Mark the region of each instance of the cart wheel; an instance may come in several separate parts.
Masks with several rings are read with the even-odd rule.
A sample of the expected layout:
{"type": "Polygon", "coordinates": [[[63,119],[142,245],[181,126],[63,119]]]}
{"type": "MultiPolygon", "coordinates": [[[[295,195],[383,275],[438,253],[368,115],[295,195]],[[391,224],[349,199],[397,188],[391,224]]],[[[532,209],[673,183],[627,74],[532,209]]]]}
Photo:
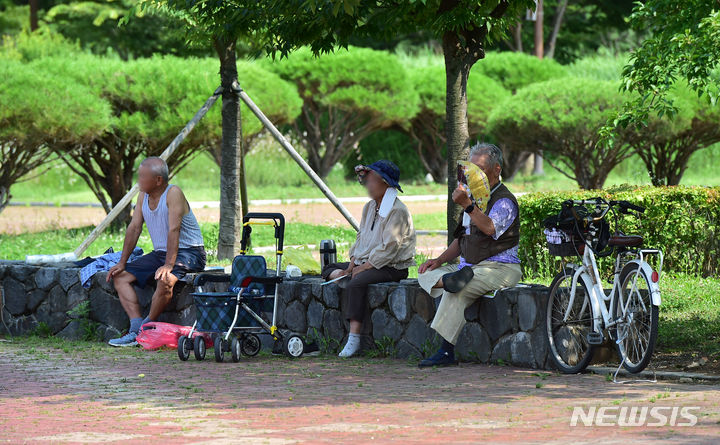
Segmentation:
{"type": "Polygon", "coordinates": [[[239,362],[241,357],[241,344],[240,340],[236,337],[233,337],[231,341],[231,353],[233,362],[239,362]]]}
{"type": "Polygon", "coordinates": [[[183,361],[187,361],[190,354],[191,344],[187,336],[183,336],[179,337],[178,342],[178,346],[177,351],[179,359],[183,361]]]}
{"type": "Polygon", "coordinates": [[[284,351],[289,357],[294,358],[300,357],[303,353],[304,349],[304,342],[302,338],[297,335],[293,334],[286,337],[283,344],[284,348],[284,351]]]}
{"type": "Polygon", "coordinates": [[[242,339],[241,344],[242,353],[249,357],[253,357],[257,355],[260,351],[262,346],[260,339],[256,334],[251,333],[248,334],[242,339]]]}
{"type": "Polygon", "coordinates": [[[197,335],[199,336],[194,337],[194,343],[193,347],[194,353],[196,360],[200,361],[204,360],[206,353],[206,347],[204,337],[201,335],[197,335]]]}
{"type": "Polygon", "coordinates": [[[214,348],[215,358],[216,362],[223,362],[224,360],[224,344],[225,340],[221,337],[223,336],[218,335],[215,339],[214,344],[214,348]]]}

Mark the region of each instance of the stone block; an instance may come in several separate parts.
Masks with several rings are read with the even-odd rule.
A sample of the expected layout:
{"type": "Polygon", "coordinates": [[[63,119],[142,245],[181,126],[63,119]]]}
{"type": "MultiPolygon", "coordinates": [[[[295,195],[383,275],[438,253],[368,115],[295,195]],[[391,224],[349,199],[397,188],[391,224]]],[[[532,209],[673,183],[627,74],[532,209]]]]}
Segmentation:
{"type": "Polygon", "coordinates": [[[402,337],[403,328],[400,322],[390,315],[383,309],[377,309],[372,312],[371,319],[373,327],[373,336],[376,341],[381,340],[385,337],[387,337],[393,340],[397,341],[402,337]]]}
{"type": "Polygon", "coordinates": [[[456,344],[456,354],[459,360],[472,361],[487,362],[490,357],[492,349],[488,335],[477,322],[470,322],[465,325],[461,331],[456,344]]]}

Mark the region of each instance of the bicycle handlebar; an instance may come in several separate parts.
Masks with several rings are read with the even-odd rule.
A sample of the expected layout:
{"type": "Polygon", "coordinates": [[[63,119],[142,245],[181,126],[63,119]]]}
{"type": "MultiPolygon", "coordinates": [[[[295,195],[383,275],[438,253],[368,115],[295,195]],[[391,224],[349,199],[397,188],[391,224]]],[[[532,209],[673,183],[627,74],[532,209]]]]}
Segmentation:
{"type": "Polygon", "coordinates": [[[578,200],[567,200],[562,204],[568,207],[575,205],[589,205],[604,206],[604,208],[600,214],[595,216],[590,216],[583,218],[577,218],[590,222],[598,221],[606,216],[611,207],[618,206],[621,213],[627,214],[631,214],[630,209],[639,213],[644,213],[645,209],[644,207],[636,205],[625,200],[611,200],[609,202],[602,198],[598,197],[597,198],[578,200]]]}

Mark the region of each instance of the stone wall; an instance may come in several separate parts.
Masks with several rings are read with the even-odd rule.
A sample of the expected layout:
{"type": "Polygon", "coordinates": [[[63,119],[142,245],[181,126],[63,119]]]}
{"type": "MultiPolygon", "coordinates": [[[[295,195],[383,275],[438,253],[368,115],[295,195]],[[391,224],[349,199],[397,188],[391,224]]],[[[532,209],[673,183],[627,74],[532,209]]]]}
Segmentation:
{"type": "MultiPolygon", "coordinates": [[[[481,298],[465,311],[468,322],[461,332],[455,351],[461,360],[485,362],[502,362],[519,366],[535,368],[545,368],[549,366],[547,354],[544,319],[548,287],[537,285],[520,285],[497,292],[496,298],[481,298]]],[[[388,342],[398,358],[419,358],[435,351],[442,339],[429,327],[440,299],[434,299],[418,286],[417,280],[409,279],[400,282],[370,285],[368,295],[371,314],[367,329],[371,342],[379,342],[387,348],[388,342]]],[[[316,332],[327,339],[340,339],[339,344],[346,340],[349,326],[342,316],[342,291],[335,282],[321,287],[322,279],[314,277],[304,277],[296,280],[286,280],[279,291],[280,305],[278,324],[297,332],[306,332],[312,335],[316,332]]]]}
{"type": "MultiPolygon", "coordinates": [[[[106,272],[97,273],[91,280],[91,286],[87,289],[82,287],[79,276],[80,269],[71,264],[58,264],[51,267],[30,265],[17,261],[0,261],[0,290],[4,299],[4,306],[2,310],[3,323],[0,323],[0,332],[8,331],[14,335],[28,334],[36,331],[41,323],[54,335],[70,339],[76,339],[86,337],[84,320],[93,322],[91,326],[97,329],[97,338],[106,341],[117,336],[128,328],[129,322],[111,283],[106,283],[106,272]],[[84,306],[88,309],[84,315],[78,308],[84,306]]],[[[174,298],[158,320],[179,324],[192,324],[195,318],[195,310],[190,297],[191,287],[184,282],[179,282],[176,287],[174,298]]],[[[144,289],[136,288],[144,315],[148,312],[151,298],[154,288],[147,285],[144,289]]]]}
{"type": "MultiPolygon", "coordinates": [[[[95,275],[88,290],[79,283],[79,269],[70,265],[33,266],[11,261],[0,261],[0,286],[5,302],[2,311],[4,323],[13,335],[32,333],[42,322],[54,335],[74,339],[86,336],[87,319],[97,328],[98,339],[107,340],[115,337],[127,329],[129,321],[111,284],[106,282],[104,271],[95,275]],[[84,303],[89,310],[84,316],[71,310],[84,303]]],[[[514,288],[499,291],[495,298],[482,298],[466,310],[467,323],[460,336],[456,350],[461,361],[500,362],[531,368],[548,368],[548,362],[544,322],[547,288],[539,285],[520,285],[514,288]]],[[[419,287],[416,280],[408,279],[401,282],[370,285],[368,293],[370,310],[364,342],[367,347],[379,346],[401,358],[419,358],[435,351],[441,341],[429,326],[439,301],[432,298],[419,287]]],[[[342,315],[343,293],[335,282],[321,287],[322,279],[316,276],[285,280],[279,287],[278,326],[302,334],[321,337],[334,346],[340,346],[347,338],[348,324],[342,315]]],[[[193,287],[184,282],[179,282],[170,305],[158,320],[183,325],[191,325],[195,318],[195,310],[190,295],[193,287]]],[[[147,314],[153,289],[149,286],[144,289],[137,288],[141,305],[147,314]]],[[[5,331],[6,327],[0,323],[0,332],[5,331]]],[[[189,275],[185,281],[191,281],[194,275],[189,275]]]]}

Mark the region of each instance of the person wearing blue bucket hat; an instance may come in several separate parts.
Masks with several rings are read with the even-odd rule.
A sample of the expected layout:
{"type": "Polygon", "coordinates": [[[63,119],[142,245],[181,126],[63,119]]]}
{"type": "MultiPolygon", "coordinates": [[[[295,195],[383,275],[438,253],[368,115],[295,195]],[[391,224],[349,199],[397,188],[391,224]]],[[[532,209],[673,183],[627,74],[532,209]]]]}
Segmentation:
{"type": "Polygon", "coordinates": [[[350,332],[348,340],[339,356],[350,357],[359,352],[361,335],[369,331],[369,323],[364,322],[369,318],[369,308],[367,290],[369,284],[402,280],[408,277],[408,268],[414,265],[416,239],[412,218],[407,208],[397,197],[398,192],[402,192],[399,182],[400,170],[394,163],[386,160],[380,160],[369,165],[358,165],[355,169],[359,182],[364,185],[371,199],[363,208],[362,217],[356,239],[349,251],[350,262],[328,264],[323,268],[322,275],[326,280],[338,280],[338,285],[346,289],[342,306],[345,318],[350,322],[350,332]]]}

